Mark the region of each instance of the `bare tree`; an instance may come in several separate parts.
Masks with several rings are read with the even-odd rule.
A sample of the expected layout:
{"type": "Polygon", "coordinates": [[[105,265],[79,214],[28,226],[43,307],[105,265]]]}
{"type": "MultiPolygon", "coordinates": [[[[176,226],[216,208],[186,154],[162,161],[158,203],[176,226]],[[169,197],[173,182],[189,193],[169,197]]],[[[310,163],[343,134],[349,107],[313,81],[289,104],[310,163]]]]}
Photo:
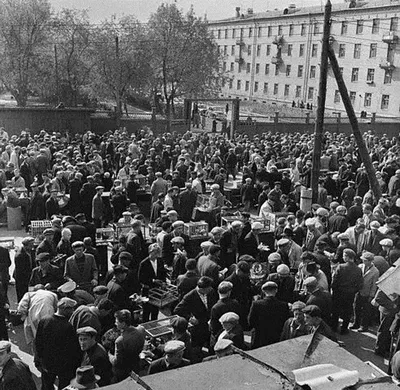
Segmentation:
{"type": "Polygon", "coordinates": [[[51,14],[50,3],[46,0],[0,0],[0,50],[2,58],[0,62],[0,80],[4,85],[14,96],[17,102],[18,106],[26,106],[27,101],[43,51],[46,46],[48,37],[49,25],[51,14]]]}

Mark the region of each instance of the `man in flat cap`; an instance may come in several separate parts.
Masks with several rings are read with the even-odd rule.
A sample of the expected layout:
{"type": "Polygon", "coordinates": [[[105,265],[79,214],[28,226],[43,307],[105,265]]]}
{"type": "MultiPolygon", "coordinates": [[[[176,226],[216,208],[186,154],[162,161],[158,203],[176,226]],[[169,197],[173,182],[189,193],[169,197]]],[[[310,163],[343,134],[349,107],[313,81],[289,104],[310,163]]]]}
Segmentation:
{"type": "Polygon", "coordinates": [[[183,358],[185,347],[185,343],[181,341],[177,340],[170,340],[165,344],[164,349],[164,356],[152,362],[149,367],[148,374],[151,375],[157,373],[162,372],[173,369],[184,367],[190,365],[190,361],[183,358]]]}
{"type": "Polygon", "coordinates": [[[232,312],[226,312],[218,319],[222,327],[221,331],[218,336],[217,341],[224,339],[232,340],[235,347],[239,348],[243,350],[248,349],[244,341],[244,334],[242,326],[240,324],[240,317],[238,313],[232,312]]]}
{"type": "Polygon", "coordinates": [[[35,257],[38,264],[38,266],[33,269],[31,275],[29,282],[29,290],[32,290],[34,286],[39,285],[39,284],[45,286],[47,289],[55,291],[63,282],[63,277],[62,272],[59,268],[55,266],[50,263],[51,258],[49,253],[41,253],[35,257]]]}
{"type": "Polygon", "coordinates": [[[228,268],[236,263],[239,252],[239,246],[241,233],[243,226],[241,221],[237,220],[232,222],[230,227],[223,233],[220,241],[221,251],[220,263],[222,268],[228,268]]]}
{"type": "Polygon", "coordinates": [[[88,326],[77,329],[78,340],[81,350],[83,353],[82,360],[80,365],[83,366],[90,365],[94,367],[94,373],[100,377],[98,384],[99,387],[106,386],[110,384],[112,376],[112,368],[106,351],[103,346],[96,341],[97,332],[93,327],[88,326]]]}
{"type": "Polygon", "coordinates": [[[250,328],[255,330],[254,337],[252,341],[252,348],[256,348],[272,344],[278,342],[285,322],[289,316],[289,305],[285,302],[279,301],[276,297],[278,289],[277,284],[271,281],[267,281],[262,287],[265,298],[253,302],[250,311],[248,320],[250,328]]]}
{"type": "Polygon", "coordinates": [[[36,390],[36,385],[33,379],[32,374],[28,366],[18,358],[13,358],[11,354],[11,343],[8,341],[0,341],[0,368],[1,372],[0,385],[0,390],[36,390]]]}
{"type": "Polygon", "coordinates": [[[319,307],[315,305],[307,305],[303,310],[305,317],[305,322],[311,329],[309,330],[313,333],[317,333],[322,335],[332,340],[333,341],[337,342],[337,338],[334,332],[326,322],[322,319],[322,315],[321,311],[319,307]]]}
{"type": "Polygon", "coordinates": [[[187,249],[189,242],[189,236],[184,233],[184,222],[180,220],[176,220],[178,221],[173,222],[172,227],[173,230],[171,232],[164,236],[162,251],[162,258],[166,265],[172,266],[174,257],[174,251],[171,240],[175,237],[182,237],[184,240],[184,248],[187,249]]]}
{"type": "Polygon", "coordinates": [[[51,228],[48,228],[43,231],[44,238],[38,246],[36,250],[36,256],[37,256],[41,253],[45,253],[49,254],[51,259],[52,259],[57,255],[56,246],[53,240],[54,236],[55,230],[51,228]]]}
{"type": "Polygon", "coordinates": [[[243,241],[242,248],[239,248],[239,255],[247,254],[251,256],[257,260],[260,256],[259,246],[261,242],[259,236],[261,232],[264,227],[260,222],[254,222],[251,226],[251,230],[246,236],[243,241]]]}
{"type": "Polygon", "coordinates": [[[309,334],[310,327],[305,324],[305,318],[303,310],[306,306],[306,304],[300,301],[295,301],[291,306],[291,312],[293,313],[293,317],[288,318],[285,323],[282,331],[280,341],[283,341],[294,338],[309,334]]]}
{"type": "Polygon", "coordinates": [[[185,189],[179,194],[180,212],[180,216],[184,222],[189,222],[192,218],[193,211],[196,205],[197,197],[197,192],[192,189],[192,187],[191,183],[186,183],[185,185],[185,189]]]}
{"type": "Polygon", "coordinates": [[[22,298],[24,294],[28,291],[29,282],[33,268],[35,268],[34,259],[32,258],[33,252],[34,237],[25,237],[22,241],[22,246],[17,249],[14,259],[15,267],[14,273],[14,277],[16,284],[17,301],[19,302],[22,298]]]}
{"type": "Polygon", "coordinates": [[[57,305],[57,311],[54,315],[41,319],[38,326],[35,342],[36,351],[34,360],[36,367],[42,372],[42,390],[53,390],[56,377],[59,381],[59,388],[63,388],[69,385],[70,381],[75,375],[75,371],[81,361],[81,353],[76,332],[72,325],[68,321],[72,314],[77,302],[69,298],[62,298],[57,305]]]}
{"type": "Polygon", "coordinates": [[[98,285],[98,271],[95,259],[93,255],[84,252],[84,243],[80,241],[75,241],[72,245],[72,249],[74,250],[75,254],[67,259],[65,265],[64,277],[68,280],[72,280],[82,289],[91,293],[92,289],[98,285]]]}
{"type": "Polygon", "coordinates": [[[104,202],[102,198],[102,195],[104,191],[104,187],[102,186],[98,186],[94,189],[96,189],[96,193],[93,198],[92,201],[91,215],[93,220],[96,227],[97,228],[101,228],[104,222],[105,212],[105,207],[104,202]]]}
{"type": "Polygon", "coordinates": [[[128,268],[122,265],[117,265],[113,266],[114,276],[107,285],[108,290],[108,294],[107,298],[111,300],[114,304],[117,310],[126,309],[130,308],[130,304],[129,295],[125,289],[123,283],[127,276],[128,272],[128,268]]]}

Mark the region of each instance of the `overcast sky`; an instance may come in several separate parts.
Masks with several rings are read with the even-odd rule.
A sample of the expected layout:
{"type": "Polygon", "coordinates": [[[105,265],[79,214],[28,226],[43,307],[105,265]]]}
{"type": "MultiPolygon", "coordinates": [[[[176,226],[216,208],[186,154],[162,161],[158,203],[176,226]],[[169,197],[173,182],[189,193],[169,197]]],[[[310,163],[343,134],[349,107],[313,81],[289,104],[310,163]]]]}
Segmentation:
{"type": "MultiPolygon", "coordinates": [[[[248,8],[253,8],[254,12],[262,12],[271,9],[277,8],[282,9],[291,3],[295,3],[299,7],[309,5],[324,5],[326,0],[300,0],[296,1],[292,0],[175,0],[168,0],[164,1],[160,0],[49,0],[56,11],[66,8],[87,9],[91,20],[94,23],[110,18],[111,14],[116,14],[118,17],[124,14],[132,14],[142,21],[146,21],[151,13],[155,12],[159,5],[164,2],[171,3],[175,1],[180,9],[186,12],[193,3],[196,15],[201,16],[207,15],[208,19],[212,20],[228,18],[234,16],[236,6],[240,6],[245,13],[248,8]]],[[[334,3],[339,3],[345,0],[330,0],[334,3]]]]}

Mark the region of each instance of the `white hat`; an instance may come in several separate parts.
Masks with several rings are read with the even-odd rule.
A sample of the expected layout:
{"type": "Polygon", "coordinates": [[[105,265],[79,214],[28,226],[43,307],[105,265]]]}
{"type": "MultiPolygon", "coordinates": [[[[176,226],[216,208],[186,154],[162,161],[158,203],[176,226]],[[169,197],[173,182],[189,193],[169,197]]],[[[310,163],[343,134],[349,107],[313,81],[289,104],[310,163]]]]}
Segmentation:
{"type": "Polygon", "coordinates": [[[255,222],[251,225],[251,229],[254,230],[261,230],[265,227],[259,222],[255,222]]]}

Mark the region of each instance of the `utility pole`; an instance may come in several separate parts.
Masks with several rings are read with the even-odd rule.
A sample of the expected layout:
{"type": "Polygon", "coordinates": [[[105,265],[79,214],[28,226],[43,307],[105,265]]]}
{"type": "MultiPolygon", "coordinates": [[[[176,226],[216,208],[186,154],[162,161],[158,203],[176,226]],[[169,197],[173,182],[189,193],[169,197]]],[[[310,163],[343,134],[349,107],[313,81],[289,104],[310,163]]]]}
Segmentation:
{"type": "Polygon", "coordinates": [[[320,175],[320,162],[322,145],[322,141],[324,121],[324,117],[326,97],[327,76],[328,70],[328,52],[329,46],[331,10],[332,6],[330,0],[327,0],[325,7],[323,33],[321,57],[319,86],[318,95],[317,115],[314,134],[314,144],[312,168],[311,178],[312,198],[313,203],[316,203],[318,198],[318,183],[320,175]]]}
{"type": "Polygon", "coordinates": [[[376,199],[379,200],[382,195],[380,186],[377,180],[375,170],[373,166],[364,140],[359,128],[357,118],[355,113],[344,81],[334,52],[330,46],[327,53],[334,73],[341,97],[347,113],[359,151],[361,159],[365,166],[371,188],[376,199]]]}
{"type": "Polygon", "coordinates": [[[117,66],[116,65],[117,72],[116,83],[117,81],[116,90],[116,124],[119,129],[120,126],[120,121],[122,114],[122,105],[120,93],[121,77],[121,67],[120,63],[119,46],[119,38],[118,33],[115,38],[115,51],[117,66]]]}
{"type": "Polygon", "coordinates": [[[60,103],[60,99],[59,82],[58,65],[58,59],[57,46],[58,45],[54,44],[54,48],[55,66],[55,70],[56,84],[57,102],[58,103],[60,103]]]}

